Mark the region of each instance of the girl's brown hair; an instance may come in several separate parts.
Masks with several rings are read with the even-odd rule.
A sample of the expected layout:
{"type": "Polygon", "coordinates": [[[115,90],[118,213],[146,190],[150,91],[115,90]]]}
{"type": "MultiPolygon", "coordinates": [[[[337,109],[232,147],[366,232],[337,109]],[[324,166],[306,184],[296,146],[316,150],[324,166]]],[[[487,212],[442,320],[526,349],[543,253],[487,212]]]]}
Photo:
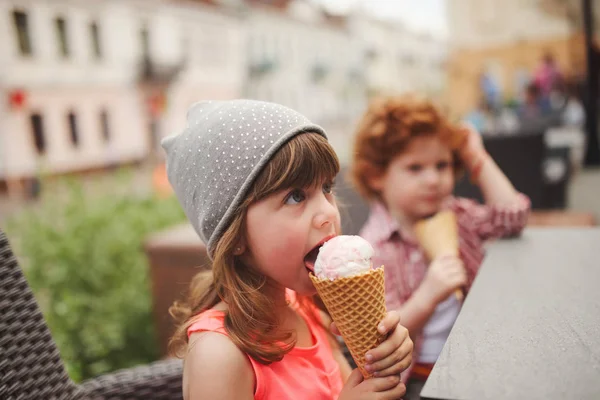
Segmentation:
{"type": "MultiPolygon", "coordinates": [[[[339,161],[333,149],[323,136],[313,133],[304,133],[293,138],[277,152],[258,177],[247,194],[245,200],[239,207],[233,220],[216,245],[214,253],[211,271],[202,272],[193,277],[186,302],[175,302],[169,311],[179,324],[169,344],[169,349],[173,354],[182,357],[187,347],[187,330],[193,324],[196,315],[213,307],[222,301],[228,306],[225,315],[224,326],[231,340],[245,353],[260,363],[267,364],[281,360],[285,354],[293,348],[296,340],[293,332],[283,332],[277,328],[278,322],[273,312],[274,305],[272,301],[264,292],[268,278],[244,264],[234,254],[234,250],[239,244],[245,233],[245,218],[248,207],[254,203],[270,195],[286,189],[309,187],[318,182],[333,180],[339,171],[339,161]]],[[[319,317],[310,311],[313,298],[298,296],[297,301],[299,306],[311,318],[318,322],[319,317]]]]}
{"type": "Polygon", "coordinates": [[[369,199],[379,199],[379,194],[372,189],[369,182],[372,178],[379,177],[385,173],[390,163],[397,155],[401,154],[413,138],[421,136],[436,136],[446,142],[453,153],[455,171],[458,175],[462,168],[458,155],[458,151],[465,137],[463,132],[446,117],[438,109],[430,100],[413,95],[382,98],[372,101],[359,124],[354,143],[353,159],[350,177],[358,191],[365,197],[369,199]]]}

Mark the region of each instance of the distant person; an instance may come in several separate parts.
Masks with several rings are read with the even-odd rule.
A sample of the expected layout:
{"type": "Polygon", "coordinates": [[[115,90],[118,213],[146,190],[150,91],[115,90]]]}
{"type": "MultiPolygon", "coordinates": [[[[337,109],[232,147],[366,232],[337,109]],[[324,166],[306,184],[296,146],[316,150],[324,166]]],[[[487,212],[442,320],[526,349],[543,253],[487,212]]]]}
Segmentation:
{"type": "Polygon", "coordinates": [[[465,120],[470,123],[475,127],[478,132],[489,132],[494,127],[492,122],[493,116],[491,108],[485,98],[481,98],[479,102],[477,107],[470,112],[466,115],[465,120]]]}
{"type": "Polygon", "coordinates": [[[539,119],[550,114],[552,111],[549,98],[541,96],[541,91],[538,85],[534,81],[527,86],[525,96],[524,102],[520,105],[518,113],[519,117],[522,121],[531,121],[539,119]]]}
{"type": "Polygon", "coordinates": [[[543,58],[541,63],[535,72],[534,77],[534,82],[539,90],[539,95],[543,98],[548,98],[551,96],[552,92],[556,90],[562,79],[562,77],[553,55],[550,53],[546,53],[543,58]]]}
{"type": "Polygon", "coordinates": [[[490,72],[485,71],[481,73],[479,81],[480,89],[485,101],[491,110],[497,109],[501,104],[501,90],[499,84],[490,72]]]}

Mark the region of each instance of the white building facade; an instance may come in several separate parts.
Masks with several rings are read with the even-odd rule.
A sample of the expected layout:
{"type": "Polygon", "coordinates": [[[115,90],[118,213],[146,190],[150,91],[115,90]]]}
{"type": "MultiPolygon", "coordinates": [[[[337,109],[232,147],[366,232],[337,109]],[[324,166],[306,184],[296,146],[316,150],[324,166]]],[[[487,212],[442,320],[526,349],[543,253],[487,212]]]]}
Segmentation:
{"type": "Polygon", "coordinates": [[[203,99],[236,97],[240,95],[244,78],[243,33],[237,17],[225,13],[215,7],[178,1],[142,0],[123,1],[61,0],[50,2],[42,0],[0,0],[0,94],[4,99],[0,104],[0,179],[11,180],[26,179],[40,172],[59,173],[97,168],[142,160],[156,147],[160,138],[183,125],[186,110],[190,103],[203,99]]]}
{"type": "Polygon", "coordinates": [[[490,0],[451,0],[448,5],[449,25],[453,48],[457,49],[470,48],[487,48],[525,40],[542,40],[568,36],[572,33],[572,29],[567,18],[552,13],[544,7],[544,0],[506,0],[502,1],[490,0]]]}
{"type": "Polygon", "coordinates": [[[366,60],[365,65],[366,84],[371,95],[391,95],[409,92],[419,92],[434,95],[441,95],[445,89],[446,77],[445,64],[448,52],[445,42],[439,39],[414,32],[405,28],[401,24],[388,21],[380,21],[357,11],[350,16],[350,23],[352,34],[361,45],[366,60]]]}
{"type": "Polygon", "coordinates": [[[324,14],[321,9],[303,1],[292,1],[285,8],[259,4],[247,9],[245,15],[248,33],[247,51],[248,71],[245,93],[246,97],[280,103],[300,112],[316,123],[324,127],[332,144],[343,162],[348,158],[350,136],[355,126],[355,121],[363,112],[367,101],[364,77],[364,60],[360,44],[352,34],[342,18],[337,19],[324,14]]]}
{"type": "Polygon", "coordinates": [[[160,138],[182,129],[189,104],[205,99],[227,99],[244,97],[277,102],[294,108],[325,128],[341,159],[347,159],[351,134],[364,110],[369,94],[414,91],[438,92],[444,85],[442,66],[446,48],[434,40],[416,35],[398,26],[362,16],[332,17],[307,1],[295,0],[275,2],[254,0],[52,0],[0,0],[0,95],[4,100],[0,102],[0,181],[23,181],[41,173],[60,174],[140,161],[150,156],[161,157],[160,138]]]}
{"type": "Polygon", "coordinates": [[[285,10],[264,6],[256,6],[247,12],[248,46],[248,80],[246,86],[246,93],[248,97],[281,103],[297,110],[318,123],[325,124],[346,118],[364,106],[365,94],[360,75],[363,65],[359,47],[345,26],[330,20],[319,10],[304,2],[294,2],[285,10]]]}

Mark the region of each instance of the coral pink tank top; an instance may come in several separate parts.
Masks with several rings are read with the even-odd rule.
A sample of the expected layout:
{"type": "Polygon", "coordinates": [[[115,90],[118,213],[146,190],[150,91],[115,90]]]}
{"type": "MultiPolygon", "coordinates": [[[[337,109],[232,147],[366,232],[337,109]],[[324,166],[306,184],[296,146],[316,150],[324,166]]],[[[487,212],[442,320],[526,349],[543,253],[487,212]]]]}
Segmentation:
{"type": "MultiPolygon", "coordinates": [[[[312,336],[314,344],[310,347],[296,347],[286,354],[281,361],[265,365],[259,363],[249,357],[256,378],[255,399],[260,400],[308,399],[315,400],[336,400],[343,386],[340,369],[338,364],[333,357],[332,350],[325,331],[308,317],[299,309],[297,310],[307,324],[312,336]]],[[[188,338],[193,332],[211,331],[227,335],[224,325],[224,312],[216,310],[207,310],[197,316],[198,320],[187,330],[188,338]]]]}

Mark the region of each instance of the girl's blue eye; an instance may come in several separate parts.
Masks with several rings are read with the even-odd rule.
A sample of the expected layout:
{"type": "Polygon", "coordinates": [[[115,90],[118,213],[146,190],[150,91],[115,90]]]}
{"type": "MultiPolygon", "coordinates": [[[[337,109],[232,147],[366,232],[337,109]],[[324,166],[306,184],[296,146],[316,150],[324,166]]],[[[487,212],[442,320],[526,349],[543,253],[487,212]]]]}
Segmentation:
{"type": "Polygon", "coordinates": [[[329,194],[333,193],[333,189],[335,184],[333,183],[327,183],[323,185],[323,191],[325,194],[329,194]]]}
{"type": "Polygon", "coordinates": [[[303,190],[297,189],[295,189],[288,194],[285,200],[285,204],[291,204],[289,205],[297,204],[305,200],[306,196],[303,190]]]}

